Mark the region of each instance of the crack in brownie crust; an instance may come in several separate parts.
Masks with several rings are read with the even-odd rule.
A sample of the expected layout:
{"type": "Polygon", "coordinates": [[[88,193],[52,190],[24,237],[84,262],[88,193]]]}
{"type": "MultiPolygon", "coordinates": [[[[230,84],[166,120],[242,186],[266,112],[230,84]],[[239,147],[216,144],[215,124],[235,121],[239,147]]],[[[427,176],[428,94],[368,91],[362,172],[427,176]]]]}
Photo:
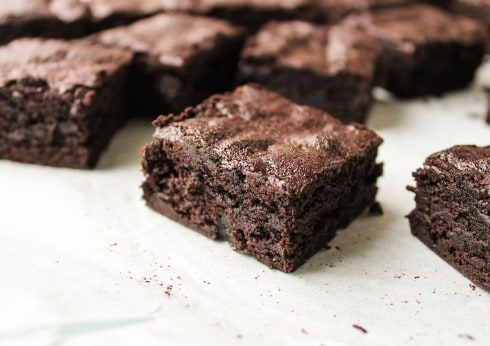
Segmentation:
{"type": "Polygon", "coordinates": [[[156,129],[153,142],[144,149],[143,166],[146,177],[143,187],[145,199],[149,206],[161,213],[198,231],[213,239],[227,239],[235,250],[251,255],[268,266],[287,272],[294,271],[331,239],[338,229],[345,227],[367,207],[373,203],[377,191],[376,182],[382,167],[376,163],[377,150],[381,140],[375,133],[359,125],[346,125],[319,110],[297,105],[266,89],[253,85],[246,85],[226,94],[213,96],[194,108],[189,108],[181,114],[158,118],[154,123],[156,129]]]}
{"type": "Polygon", "coordinates": [[[416,208],[408,216],[412,233],[437,254],[480,287],[490,291],[490,147],[462,146],[456,146],[432,155],[425,161],[424,167],[415,171],[416,188],[408,188],[415,193],[416,208]]]}

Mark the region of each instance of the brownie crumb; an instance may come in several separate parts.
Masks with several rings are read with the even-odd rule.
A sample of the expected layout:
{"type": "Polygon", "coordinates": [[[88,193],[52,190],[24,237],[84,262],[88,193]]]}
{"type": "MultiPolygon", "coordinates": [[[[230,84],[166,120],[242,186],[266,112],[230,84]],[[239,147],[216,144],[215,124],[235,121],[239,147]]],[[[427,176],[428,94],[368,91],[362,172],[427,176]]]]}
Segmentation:
{"type": "Polygon", "coordinates": [[[353,324],[353,327],[359,330],[363,333],[366,334],[368,333],[367,329],[366,329],[363,327],[357,324],[353,324]]]}
{"type": "Polygon", "coordinates": [[[301,328],[301,333],[306,335],[309,333],[303,328],[301,328]]]}
{"type": "Polygon", "coordinates": [[[476,339],[472,336],[468,334],[458,334],[459,339],[460,338],[464,338],[468,340],[472,340],[472,341],[476,339]]]}
{"type": "Polygon", "coordinates": [[[170,297],[171,296],[171,292],[173,288],[173,285],[168,285],[166,288],[166,289],[164,293],[168,296],[170,297]]]}
{"type": "Polygon", "coordinates": [[[476,286],[474,284],[470,283],[469,286],[474,292],[476,290],[476,286]]]}

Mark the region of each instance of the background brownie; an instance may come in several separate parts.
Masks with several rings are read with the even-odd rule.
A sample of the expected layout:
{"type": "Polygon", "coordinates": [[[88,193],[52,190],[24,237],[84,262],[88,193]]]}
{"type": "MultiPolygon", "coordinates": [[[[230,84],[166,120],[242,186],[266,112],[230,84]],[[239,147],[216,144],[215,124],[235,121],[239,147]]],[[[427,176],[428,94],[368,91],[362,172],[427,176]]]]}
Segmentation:
{"type": "Polygon", "coordinates": [[[440,94],[446,91],[464,87],[472,80],[476,69],[481,63],[484,52],[486,30],[483,25],[473,20],[459,16],[450,14],[430,5],[417,4],[380,10],[353,16],[345,20],[347,24],[361,29],[381,40],[384,46],[380,61],[380,77],[379,84],[398,96],[405,97],[411,97],[429,94],[440,94]]]}
{"type": "Polygon", "coordinates": [[[480,21],[487,26],[487,52],[490,52],[490,1],[486,0],[453,0],[451,3],[451,9],[456,13],[471,17],[480,21]]]}
{"type": "Polygon", "coordinates": [[[66,41],[35,39],[20,39],[0,48],[0,158],[24,162],[75,168],[89,168],[95,164],[99,155],[110,139],[113,132],[123,123],[127,109],[126,102],[128,98],[126,93],[128,69],[132,56],[131,52],[96,45],[83,41],[66,41]]]}
{"type": "Polygon", "coordinates": [[[377,178],[381,173],[381,168],[375,161],[381,139],[373,132],[357,124],[346,125],[320,110],[297,105],[273,92],[255,85],[246,85],[226,94],[213,96],[194,108],[189,108],[179,115],[161,116],[154,123],[156,129],[152,143],[144,149],[143,167],[146,177],[143,187],[145,199],[150,207],[214,239],[220,238],[227,239],[234,250],[251,255],[268,266],[287,272],[294,271],[333,237],[338,229],[345,227],[366,208],[374,202],[377,178]]]}
{"type": "Polygon", "coordinates": [[[161,14],[135,23],[129,26],[112,29],[98,34],[95,39],[106,45],[128,48],[138,53],[136,70],[133,84],[133,99],[137,101],[136,109],[153,115],[168,112],[179,112],[187,106],[193,105],[215,92],[229,88],[235,75],[239,52],[243,44],[243,30],[221,20],[181,14],[161,14]]]}
{"type": "Polygon", "coordinates": [[[292,22],[274,22],[269,24],[248,40],[242,53],[239,67],[238,82],[254,82],[259,83],[299,103],[318,107],[345,121],[363,122],[369,109],[377,56],[379,52],[379,46],[376,40],[357,30],[340,26],[327,27],[298,21],[292,22]]]}
{"type": "Polygon", "coordinates": [[[470,279],[476,284],[490,291],[490,147],[462,146],[457,146],[431,155],[425,162],[423,168],[417,170],[414,174],[417,183],[416,188],[410,188],[415,194],[416,207],[408,216],[413,234],[423,242],[432,250],[470,279]]]}
{"type": "Polygon", "coordinates": [[[87,14],[83,7],[76,6],[75,0],[11,0],[3,1],[0,7],[0,45],[5,44],[17,38],[29,36],[64,38],[71,38],[80,36],[88,32],[87,27],[88,21],[87,14]]]}

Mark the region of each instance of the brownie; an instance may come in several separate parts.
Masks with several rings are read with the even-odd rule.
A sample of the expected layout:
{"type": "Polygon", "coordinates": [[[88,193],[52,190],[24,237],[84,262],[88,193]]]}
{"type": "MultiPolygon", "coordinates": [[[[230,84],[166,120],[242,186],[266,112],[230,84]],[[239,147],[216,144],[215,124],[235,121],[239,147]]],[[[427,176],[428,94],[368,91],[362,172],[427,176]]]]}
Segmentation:
{"type": "Polygon", "coordinates": [[[333,23],[337,22],[350,13],[364,11],[375,8],[397,5],[411,2],[412,0],[290,0],[290,1],[278,0],[196,0],[193,5],[192,11],[204,14],[223,18],[247,27],[254,31],[264,24],[270,21],[301,20],[322,23],[333,23]]]}
{"type": "Polygon", "coordinates": [[[224,21],[212,18],[198,17],[185,14],[162,14],[136,22],[129,26],[112,29],[99,33],[94,39],[106,45],[127,48],[138,53],[132,84],[134,86],[133,99],[137,102],[133,106],[137,112],[149,113],[153,116],[170,112],[179,112],[188,106],[194,105],[211,94],[230,89],[235,74],[239,53],[244,41],[244,31],[224,21]]]}
{"type": "Polygon", "coordinates": [[[300,21],[290,22],[271,22],[260,30],[256,35],[249,38],[241,55],[237,83],[252,82],[261,84],[299,103],[316,107],[326,111],[344,121],[364,122],[371,103],[371,95],[377,58],[380,46],[376,40],[358,30],[343,26],[323,26],[300,21]]]}
{"type": "Polygon", "coordinates": [[[490,146],[480,147],[467,145],[453,147],[434,154],[427,158],[423,167],[419,169],[413,174],[416,181],[416,188],[409,187],[415,194],[416,207],[408,216],[413,234],[438,255],[479,286],[490,291],[490,146]]]}
{"type": "Polygon", "coordinates": [[[484,23],[487,27],[487,52],[490,52],[490,1],[486,0],[453,0],[451,3],[451,9],[456,13],[464,15],[475,19],[484,23]]]}
{"type": "Polygon", "coordinates": [[[101,152],[109,141],[114,131],[123,123],[127,109],[127,80],[132,56],[130,52],[115,48],[110,48],[78,40],[68,41],[27,38],[14,41],[0,49],[0,159],[55,166],[78,168],[89,168],[94,166],[101,152]]]}
{"type": "Polygon", "coordinates": [[[143,185],[144,199],[151,208],[211,238],[228,240],[234,250],[251,255],[268,266],[287,272],[293,272],[335,236],[337,230],[345,227],[365,209],[373,204],[377,190],[376,181],[382,170],[376,159],[378,147],[382,141],[374,132],[358,124],[346,125],[318,109],[298,105],[283,97],[258,85],[248,84],[228,93],[212,96],[199,105],[177,115],[161,116],[153,122],[156,129],[152,143],[143,149],[143,167],[146,179],[143,185]]]}
{"type": "Polygon", "coordinates": [[[363,30],[380,40],[383,44],[383,54],[380,55],[378,84],[400,97],[413,97],[430,94],[437,95],[447,91],[464,87],[470,83],[474,76],[475,71],[482,61],[485,48],[485,39],[486,31],[483,25],[473,20],[462,16],[451,14],[430,5],[422,4],[409,5],[374,11],[363,14],[351,16],[345,20],[346,24],[363,30]]]}
{"type": "Polygon", "coordinates": [[[0,45],[5,44],[17,38],[29,36],[61,38],[72,38],[81,36],[87,33],[88,18],[84,8],[77,6],[72,6],[75,0],[17,0],[13,1],[3,1],[0,7],[0,45]]]}

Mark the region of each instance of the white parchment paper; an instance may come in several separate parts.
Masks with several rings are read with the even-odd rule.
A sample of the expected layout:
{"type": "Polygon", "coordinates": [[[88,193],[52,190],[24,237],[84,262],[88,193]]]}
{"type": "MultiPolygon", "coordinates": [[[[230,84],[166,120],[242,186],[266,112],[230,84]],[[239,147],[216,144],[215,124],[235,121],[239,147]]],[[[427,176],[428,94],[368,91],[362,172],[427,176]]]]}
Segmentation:
{"type": "Polygon", "coordinates": [[[132,121],[117,135],[96,171],[81,171],[43,167],[0,161],[0,344],[11,345],[361,345],[490,345],[490,294],[471,286],[469,281],[444,262],[411,235],[405,215],[414,207],[413,196],[404,187],[412,183],[411,172],[422,164],[425,157],[434,152],[456,144],[490,145],[490,126],[483,121],[486,101],[480,85],[490,85],[490,66],[488,62],[472,89],[449,94],[442,98],[408,101],[379,101],[373,108],[368,124],[386,139],[379,157],[385,164],[385,175],[380,181],[379,199],[384,209],[383,217],[361,217],[334,239],[329,250],[321,251],[293,275],[270,270],[251,258],[233,252],[225,242],[214,242],[149,210],[141,200],[139,148],[151,139],[152,129],[146,120],[132,121]],[[366,332],[352,326],[361,326],[366,332]]]}

